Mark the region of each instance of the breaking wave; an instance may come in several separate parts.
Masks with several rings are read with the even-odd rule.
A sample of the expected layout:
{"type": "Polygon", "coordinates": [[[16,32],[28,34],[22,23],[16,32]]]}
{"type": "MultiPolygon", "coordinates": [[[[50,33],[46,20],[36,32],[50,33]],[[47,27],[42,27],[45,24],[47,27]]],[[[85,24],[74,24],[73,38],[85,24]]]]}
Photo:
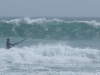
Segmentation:
{"type": "Polygon", "coordinates": [[[3,20],[1,20],[0,23],[0,37],[28,37],[36,39],[89,39],[100,38],[100,23],[96,21],[92,20],[93,21],[68,21],[57,19],[50,19],[52,20],[44,18],[33,19],[27,18],[26,17],[22,19],[3,20]]]}

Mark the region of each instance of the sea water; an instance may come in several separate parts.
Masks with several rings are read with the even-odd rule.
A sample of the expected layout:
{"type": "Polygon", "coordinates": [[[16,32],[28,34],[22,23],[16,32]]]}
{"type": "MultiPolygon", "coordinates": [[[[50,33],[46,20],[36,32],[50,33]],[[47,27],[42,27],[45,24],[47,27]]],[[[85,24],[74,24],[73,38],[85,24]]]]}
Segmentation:
{"type": "Polygon", "coordinates": [[[64,18],[56,18],[32,18],[24,17],[26,18],[16,17],[12,17],[14,18],[8,17],[1,17],[0,20],[0,75],[100,75],[100,18],[72,18],[68,17],[64,18]],[[23,40],[24,38],[28,38],[26,40],[19,44],[9,49],[6,49],[6,42],[7,38],[10,38],[10,42],[13,43],[19,42],[23,40]]]}

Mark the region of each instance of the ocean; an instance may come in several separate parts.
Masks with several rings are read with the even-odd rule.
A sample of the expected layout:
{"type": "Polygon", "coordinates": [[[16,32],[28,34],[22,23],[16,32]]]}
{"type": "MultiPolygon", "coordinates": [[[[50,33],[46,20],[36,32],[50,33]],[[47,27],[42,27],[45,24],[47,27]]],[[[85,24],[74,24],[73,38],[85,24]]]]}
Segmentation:
{"type": "Polygon", "coordinates": [[[85,18],[79,17],[29,17],[0,17],[0,75],[100,75],[100,18],[98,17],[83,17],[85,18]],[[19,42],[26,38],[26,40],[25,40],[19,44],[9,49],[6,49],[6,41],[8,37],[13,45],[13,43],[19,42]]]}

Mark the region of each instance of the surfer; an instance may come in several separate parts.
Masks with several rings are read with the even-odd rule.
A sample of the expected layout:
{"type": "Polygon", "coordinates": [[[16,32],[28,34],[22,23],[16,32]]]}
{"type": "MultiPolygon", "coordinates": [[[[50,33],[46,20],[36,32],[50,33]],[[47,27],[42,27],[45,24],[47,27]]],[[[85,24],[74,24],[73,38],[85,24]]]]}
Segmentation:
{"type": "Polygon", "coordinates": [[[11,45],[10,40],[8,37],[7,39],[6,45],[7,49],[8,49],[14,46],[15,45],[19,44],[17,43],[12,44],[11,45]]]}
{"type": "Polygon", "coordinates": [[[12,44],[10,43],[10,39],[8,37],[7,40],[6,45],[7,49],[8,49],[16,45],[21,43],[25,40],[28,39],[26,38],[19,42],[12,44]]]}

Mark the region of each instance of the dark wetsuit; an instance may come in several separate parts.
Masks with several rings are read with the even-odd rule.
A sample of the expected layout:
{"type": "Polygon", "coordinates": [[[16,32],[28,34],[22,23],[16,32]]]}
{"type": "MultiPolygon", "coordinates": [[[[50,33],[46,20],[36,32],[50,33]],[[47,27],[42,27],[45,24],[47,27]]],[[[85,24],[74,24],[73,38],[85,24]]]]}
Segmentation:
{"type": "Polygon", "coordinates": [[[8,49],[15,45],[16,44],[11,44],[11,43],[7,41],[6,44],[7,49],[8,49]]]}
{"type": "Polygon", "coordinates": [[[7,38],[6,46],[7,48],[8,49],[14,46],[15,45],[16,45],[24,41],[26,38],[20,42],[19,42],[12,44],[11,45],[10,40],[11,39],[7,38]]]}

